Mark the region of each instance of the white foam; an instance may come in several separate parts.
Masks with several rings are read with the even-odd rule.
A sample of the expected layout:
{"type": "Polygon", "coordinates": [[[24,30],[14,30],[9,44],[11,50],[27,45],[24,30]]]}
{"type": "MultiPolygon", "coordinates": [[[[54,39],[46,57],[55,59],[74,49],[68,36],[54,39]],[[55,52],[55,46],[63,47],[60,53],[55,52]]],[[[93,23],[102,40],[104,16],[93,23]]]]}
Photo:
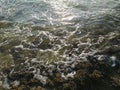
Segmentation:
{"type": "Polygon", "coordinates": [[[21,44],[22,45],[15,46],[15,48],[21,48],[25,47],[21,44]]]}
{"type": "Polygon", "coordinates": [[[35,78],[38,80],[40,80],[40,81],[44,86],[46,83],[47,77],[37,74],[35,74],[34,77],[35,78]]]}
{"type": "Polygon", "coordinates": [[[2,87],[5,89],[10,89],[10,85],[7,83],[7,79],[5,75],[5,81],[3,83],[2,87]]]}
{"type": "Polygon", "coordinates": [[[1,80],[0,82],[0,86],[2,86],[3,82],[1,80]]]}
{"type": "Polygon", "coordinates": [[[16,86],[20,85],[20,81],[15,80],[13,83],[14,86],[16,86]]]}
{"type": "Polygon", "coordinates": [[[115,67],[116,66],[116,62],[114,61],[116,61],[116,57],[115,56],[111,56],[110,58],[112,61],[112,65],[110,66],[115,67]]]}
{"type": "Polygon", "coordinates": [[[112,56],[110,57],[112,61],[115,61],[116,59],[116,57],[114,56],[112,56]]]}
{"type": "Polygon", "coordinates": [[[66,76],[63,72],[61,75],[61,77],[65,79],[72,78],[73,78],[76,73],[75,71],[70,73],[69,72],[66,76]]]}

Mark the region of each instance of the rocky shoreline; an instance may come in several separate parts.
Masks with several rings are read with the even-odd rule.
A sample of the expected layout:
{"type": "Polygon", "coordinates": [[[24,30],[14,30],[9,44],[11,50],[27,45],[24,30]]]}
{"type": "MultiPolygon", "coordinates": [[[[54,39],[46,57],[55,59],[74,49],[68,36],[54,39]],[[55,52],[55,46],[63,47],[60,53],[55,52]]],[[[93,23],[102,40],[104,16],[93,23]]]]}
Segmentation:
{"type": "Polygon", "coordinates": [[[5,86],[6,85],[2,86],[7,89],[5,89],[4,89],[1,87],[2,90],[6,90],[8,89],[11,90],[102,90],[119,90],[120,88],[120,66],[119,62],[116,66],[112,67],[110,66],[112,65],[107,64],[105,60],[98,61],[92,60],[91,62],[91,59],[95,59],[91,56],[87,58],[90,61],[79,62],[73,67],[72,68],[69,64],[69,67],[65,67],[65,66],[59,63],[59,67],[58,65],[54,63],[49,65],[46,67],[43,65],[39,65],[39,68],[36,74],[33,74],[32,69],[34,68],[31,68],[31,72],[29,69],[29,73],[27,70],[22,72],[23,71],[18,71],[11,73],[9,69],[3,70],[4,74],[8,74],[6,76],[7,80],[7,84],[8,83],[10,84],[5,86]],[[58,67],[56,68],[53,66],[57,65],[58,67]],[[64,74],[61,74],[62,73],[64,74]]]}
{"type": "Polygon", "coordinates": [[[4,22],[0,22],[0,29],[1,27],[0,34],[0,90],[119,90],[120,88],[120,32],[119,28],[120,24],[119,13],[115,16],[107,15],[100,17],[97,22],[94,17],[92,21],[95,19],[95,23],[84,22],[88,24],[86,24],[81,28],[77,28],[73,26],[47,27],[42,27],[31,25],[20,25],[16,23],[4,22]]]}

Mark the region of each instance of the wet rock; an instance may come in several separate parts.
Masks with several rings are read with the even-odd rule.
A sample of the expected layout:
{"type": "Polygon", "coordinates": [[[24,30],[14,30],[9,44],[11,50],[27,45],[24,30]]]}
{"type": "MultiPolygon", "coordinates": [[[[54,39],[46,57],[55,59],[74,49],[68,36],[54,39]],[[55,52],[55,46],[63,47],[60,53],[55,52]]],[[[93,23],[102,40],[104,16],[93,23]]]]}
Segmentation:
{"type": "Polygon", "coordinates": [[[25,81],[29,80],[35,76],[31,73],[27,72],[22,72],[20,73],[13,73],[10,75],[8,75],[8,78],[11,80],[19,80],[17,81],[27,80],[25,81]]]}
{"type": "Polygon", "coordinates": [[[120,88],[120,78],[116,77],[111,77],[111,79],[114,87],[115,86],[116,88],[120,88]]]}
{"type": "Polygon", "coordinates": [[[58,72],[55,77],[54,79],[53,77],[53,82],[55,85],[56,86],[62,85],[64,81],[64,80],[58,72]]]}
{"type": "Polygon", "coordinates": [[[113,55],[120,52],[120,47],[118,46],[105,46],[107,47],[103,48],[104,49],[95,54],[104,54],[105,56],[105,54],[109,55],[113,55]]]}
{"type": "Polygon", "coordinates": [[[47,90],[43,88],[39,86],[39,87],[29,89],[32,90],[47,90]]]}
{"type": "MultiPolygon", "coordinates": [[[[36,74],[28,73],[30,72],[20,73],[12,73],[12,74],[8,76],[8,80],[14,81],[13,82],[17,80],[21,82],[20,83],[18,87],[14,86],[12,87],[13,89],[11,90],[17,90],[15,89],[20,88],[22,90],[28,90],[32,89],[39,90],[55,90],[53,89],[62,90],[79,90],[80,88],[84,90],[94,90],[99,89],[97,90],[112,88],[109,90],[117,90],[116,88],[120,87],[119,86],[119,80],[117,76],[119,76],[117,71],[120,69],[115,70],[113,69],[108,65],[106,65],[105,61],[99,61],[95,63],[94,64],[89,62],[78,62],[73,70],[77,71],[76,72],[73,76],[74,77],[68,77],[66,76],[70,74],[69,73],[68,70],[67,73],[63,75],[67,77],[67,78],[66,80],[63,76],[62,78],[61,72],[55,72],[53,73],[53,71],[55,64],[53,65],[49,65],[44,67],[42,65],[41,69],[41,71],[43,67],[46,74],[51,72],[48,70],[51,70],[53,74],[53,76],[47,75],[46,83],[43,83],[42,79],[43,80],[45,76],[40,75],[38,71],[37,72],[36,74]],[[111,78],[111,76],[114,76],[114,78],[111,78]],[[47,68],[51,68],[49,69],[47,68]]],[[[67,69],[67,66],[65,70],[64,68],[65,72],[67,69]]],[[[58,62],[57,65],[59,64],[58,62]]]]}
{"type": "Polygon", "coordinates": [[[89,69],[92,65],[91,63],[87,62],[88,63],[84,62],[80,62],[82,63],[78,63],[76,64],[74,69],[76,70],[76,71],[81,69],[85,70],[89,69]]]}
{"type": "Polygon", "coordinates": [[[94,70],[89,76],[90,78],[97,79],[102,79],[103,77],[102,73],[100,71],[96,70],[94,70]]]}
{"type": "Polygon", "coordinates": [[[44,40],[38,45],[38,48],[45,50],[46,49],[50,49],[54,46],[50,43],[52,42],[48,39],[44,40]]]}
{"type": "Polygon", "coordinates": [[[58,52],[60,55],[67,54],[72,50],[72,46],[70,45],[66,46],[62,46],[64,47],[60,48],[58,52]]]}
{"type": "Polygon", "coordinates": [[[37,59],[40,61],[44,61],[47,62],[45,61],[50,62],[61,60],[62,56],[61,58],[59,54],[57,54],[51,50],[41,51],[43,50],[39,51],[37,55],[37,59]]]}
{"type": "Polygon", "coordinates": [[[38,48],[41,49],[45,50],[46,49],[51,49],[53,47],[52,42],[52,38],[50,37],[52,37],[50,33],[48,32],[42,31],[44,32],[39,33],[39,35],[37,36],[32,36],[27,39],[38,48]]]}
{"type": "Polygon", "coordinates": [[[75,82],[71,81],[69,82],[64,84],[63,86],[63,90],[77,90],[77,88],[75,82]]]}
{"type": "Polygon", "coordinates": [[[13,27],[13,23],[9,22],[0,22],[0,28],[6,28],[13,27]]]}
{"type": "Polygon", "coordinates": [[[84,85],[85,85],[85,80],[87,75],[86,71],[82,70],[78,70],[76,73],[75,77],[74,75],[74,80],[77,84],[84,85]]]}
{"type": "Polygon", "coordinates": [[[15,64],[14,63],[12,56],[8,54],[9,55],[4,54],[0,54],[0,68],[6,70],[10,69],[11,66],[15,64]]]}
{"type": "Polygon", "coordinates": [[[12,87],[11,90],[30,90],[30,87],[23,85],[18,86],[20,87],[12,87]]]}
{"type": "Polygon", "coordinates": [[[20,44],[20,40],[16,37],[12,37],[10,36],[9,38],[9,35],[6,39],[5,37],[2,42],[6,42],[4,44],[0,46],[1,50],[0,48],[0,52],[5,53],[9,53],[11,49],[15,46],[20,44]]]}

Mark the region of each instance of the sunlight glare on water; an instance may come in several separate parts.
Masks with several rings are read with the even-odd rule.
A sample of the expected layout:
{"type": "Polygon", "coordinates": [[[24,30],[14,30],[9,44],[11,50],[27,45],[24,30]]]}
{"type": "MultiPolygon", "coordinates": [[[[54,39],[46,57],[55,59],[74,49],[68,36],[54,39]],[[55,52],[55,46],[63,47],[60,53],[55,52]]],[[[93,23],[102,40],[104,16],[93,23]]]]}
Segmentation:
{"type": "Polygon", "coordinates": [[[105,1],[97,0],[0,0],[0,16],[4,16],[6,20],[18,22],[23,23],[30,23],[42,25],[56,25],[73,24],[73,21],[84,19],[92,18],[90,17],[93,16],[98,15],[102,13],[105,13],[110,10],[115,6],[117,5],[119,1],[113,0],[103,0],[105,1]]]}

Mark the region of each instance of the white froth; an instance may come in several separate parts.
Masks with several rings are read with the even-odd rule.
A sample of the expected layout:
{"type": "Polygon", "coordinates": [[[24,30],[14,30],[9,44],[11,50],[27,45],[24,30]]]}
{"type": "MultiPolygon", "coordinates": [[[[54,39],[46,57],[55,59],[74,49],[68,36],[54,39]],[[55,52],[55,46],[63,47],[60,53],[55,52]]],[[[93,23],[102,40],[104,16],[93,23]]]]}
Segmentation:
{"type": "Polygon", "coordinates": [[[76,73],[75,71],[70,73],[69,72],[66,76],[63,72],[61,75],[61,77],[65,79],[72,78],[73,78],[76,73]]]}
{"type": "Polygon", "coordinates": [[[115,61],[116,59],[116,57],[114,56],[112,56],[110,57],[112,61],[115,61]]]}
{"type": "Polygon", "coordinates": [[[25,47],[21,44],[22,45],[15,46],[15,48],[21,48],[25,47]]]}
{"type": "Polygon", "coordinates": [[[0,86],[2,86],[3,82],[1,80],[0,82],[0,86]]]}
{"type": "Polygon", "coordinates": [[[2,87],[5,89],[10,89],[10,85],[7,83],[7,77],[5,77],[5,81],[3,83],[2,87]]]}
{"type": "Polygon", "coordinates": [[[16,86],[20,85],[20,81],[15,80],[13,83],[14,86],[16,86]]]}
{"type": "Polygon", "coordinates": [[[116,66],[116,62],[114,61],[116,61],[116,57],[115,56],[111,56],[110,58],[112,61],[112,65],[110,66],[115,67],[116,66]]]}
{"type": "Polygon", "coordinates": [[[40,81],[44,86],[46,83],[47,77],[37,74],[35,74],[34,77],[35,78],[38,80],[40,80],[40,81]]]}

